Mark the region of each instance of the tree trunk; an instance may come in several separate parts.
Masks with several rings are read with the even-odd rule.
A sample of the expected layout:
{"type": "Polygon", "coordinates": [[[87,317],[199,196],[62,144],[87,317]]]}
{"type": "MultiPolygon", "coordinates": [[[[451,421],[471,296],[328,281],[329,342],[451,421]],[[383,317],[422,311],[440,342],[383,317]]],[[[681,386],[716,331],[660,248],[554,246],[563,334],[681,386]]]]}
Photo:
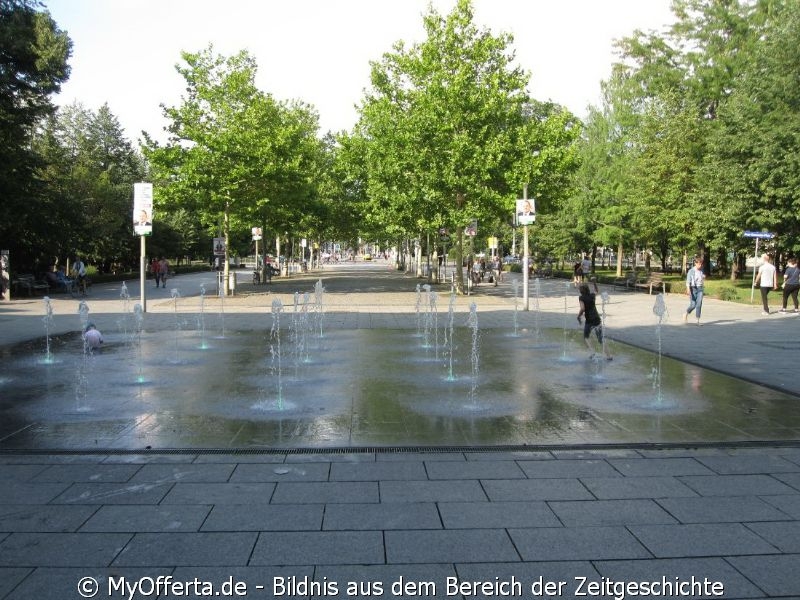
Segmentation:
{"type": "Polygon", "coordinates": [[[622,277],[622,264],[624,248],[621,238],[618,243],[617,257],[616,264],[616,277],[622,277]]]}
{"type": "Polygon", "coordinates": [[[230,291],[229,288],[229,239],[230,231],[229,208],[229,203],[226,201],[225,210],[223,216],[223,235],[225,242],[223,273],[223,292],[224,296],[228,296],[230,291]]]}

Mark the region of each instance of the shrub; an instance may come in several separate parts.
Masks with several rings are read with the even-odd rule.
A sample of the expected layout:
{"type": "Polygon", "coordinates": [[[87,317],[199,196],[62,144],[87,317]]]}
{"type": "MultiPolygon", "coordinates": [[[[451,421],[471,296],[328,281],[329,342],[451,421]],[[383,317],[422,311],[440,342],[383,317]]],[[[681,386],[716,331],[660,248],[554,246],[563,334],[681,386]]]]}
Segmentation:
{"type": "Polygon", "coordinates": [[[718,295],[719,299],[726,301],[733,301],[737,300],[738,296],[738,291],[735,287],[729,286],[723,286],[718,289],[718,295]]]}

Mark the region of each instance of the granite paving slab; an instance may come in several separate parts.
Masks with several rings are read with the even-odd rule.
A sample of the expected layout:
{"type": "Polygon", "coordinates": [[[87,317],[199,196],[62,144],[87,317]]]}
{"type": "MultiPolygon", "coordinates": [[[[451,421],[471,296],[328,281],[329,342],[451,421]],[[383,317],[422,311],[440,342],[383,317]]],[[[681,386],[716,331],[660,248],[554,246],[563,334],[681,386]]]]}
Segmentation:
{"type": "Polygon", "coordinates": [[[442,529],[442,523],[436,504],[430,502],[420,503],[407,503],[339,504],[326,504],[323,530],[383,530],[406,529],[442,529]]]}
{"type": "Polygon", "coordinates": [[[319,531],[317,532],[272,532],[260,534],[249,562],[250,565],[332,565],[355,564],[385,564],[383,537],[380,531],[319,531]]]}
{"type": "Polygon", "coordinates": [[[172,531],[197,532],[209,514],[211,507],[206,505],[110,505],[101,507],[81,526],[80,531],[93,532],[167,532],[172,531]]]}
{"type": "Polygon", "coordinates": [[[379,502],[378,482],[327,482],[281,482],[277,484],[272,501],[274,503],[296,503],[300,504],[315,503],[354,503],[379,502]]]}
{"type": "Polygon", "coordinates": [[[797,566],[800,562],[800,554],[788,554],[775,556],[736,556],[727,558],[728,562],[738,571],[764,592],[769,597],[800,597],[800,570],[797,566]]]}
{"type": "Polygon", "coordinates": [[[132,538],[131,534],[110,533],[55,533],[21,532],[12,534],[0,542],[0,566],[23,566],[27,567],[50,566],[73,567],[93,567],[108,566],[128,542],[132,538]],[[76,552],[75,548],[80,548],[80,552],[76,552]]]}
{"type": "Polygon", "coordinates": [[[655,501],[660,505],[681,523],[716,523],[754,521],[781,521],[786,519],[788,515],[763,499],[755,496],[711,497],[704,496],[691,498],[662,498],[655,501]]]}
{"type": "Polygon", "coordinates": [[[197,483],[228,482],[235,467],[234,464],[151,464],[140,467],[137,473],[129,480],[134,483],[159,483],[166,482],[197,483]]]}
{"type": "Polygon", "coordinates": [[[311,530],[316,531],[321,529],[324,508],[323,504],[279,505],[257,504],[244,507],[236,504],[218,504],[213,508],[202,526],[202,531],[294,531],[311,530]]]}
{"type": "Polygon", "coordinates": [[[232,483],[175,483],[163,499],[162,504],[195,504],[208,505],[227,504],[248,505],[269,504],[277,484],[271,483],[232,483]]]}
{"type": "Polygon", "coordinates": [[[645,498],[688,497],[698,496],[696,492],[686,485],[678,478],[666,476],[662,477],[628,477],[606,478],[583,477],[580,482],[593,494],[599,499],[626,499],[645,498]]]}
{"type": "MultiPolygon", "coordinates": [[[[246,566],[256,541],[257,534],[253,532],[197,532],[193,533],[177,532],[159,533],[136,533],[113,562],[113,566],[126,567],[191,566],[246,566]]],[[[104,535],[102,534],[83,534],[88,535],[104,535]]]]}
{"type": "Polygon", "coordinates": [[[779,553],[777,548],[739,523],[714,523],[710,524],[646,525],[633,525],[628,528],[645,547],[652,552],[655,557],[664,558],[673,558],[715,556],[729,556],[745,554],[766,554],[779,553]]]}
{"type": "Polygon", "coordinates": [[[616,500],[573,501],[569,502],[558,501],[548,502],[549,506],[563,524],[568,527],[595,526],[608,526],[642,524],[662,524],[677,523],[676,519],[667,512],[652,499],[624,499],[616,500]]]}
{"type": "MultiPolygon", "coordinates": [[[[315,581],[337,582],[338,598],[357,598],[362,599],[379,597],[403,599],[407,600],[423,598],[453,598],[453,595],[448,596],[445,584],[448,577],[456,577],[455,568],[450,564],[429,564],[425,565],[371,565],[321,566],[316,569],[315,581]],[[381,584],[379,594],[377,585],[381,584]],[[355,592],[351,597],[350,591],[355,592]]],[[[310,598],[315,599],[326,598],[322,595],[312,594],[310,598]]]]}
{"type": "Polygon", "coordinates": [[[586,500],[595,498],[578,479],[536,479],[514,480],[483,480],[482,483],[488,497],[492,502],[505,501],[532,501],[537,500],[541,501],[560,500],[586,500]]]}
{"type": "Polygon", "coordinates": [[[795,494],[798,490],[784,483],[777,478],[770,475],[760,474],[750,474],[747,475],[686,476],[679,478],[681,482],[702,496],[735,496],[739,495],[749,496],[766,495],[795,494]]]}
{"type": "Polygon", "coordinates": [[[556,527],[562,525],[547,503],[540,501],[494,502],[440,502],[438,506],[442,521],[446,529],[495,529],[517,527],[556,527]]]}
{"type": "Polygon", "coordinates": [[[528,561],[576,561],[614,559],[629,559],[652,558],[651,554],[625,527],[562,527],[564,528],[510,529],[508,531],[523,560],[528,561]]]}
{"type": "Polygon", "coordinates": [[[487,501],[487,496],[478,480],[466,480],[464,481],[380,481],[380,494],[381,502],[393,503],[398,502],[415,502],[476,501],[487,501]]]}
{"type": "Polygon", "coordinates": [[[0,505],[0,531],[11,532],[74,532],[91,516],[98,510],[98,506],[19,505],[0,505]]]}
{"type": "Polygon", "coordinates": [[[519,556],[506,531],[498,529],[484,529],[482,530],[452,530],[430,531],[413,530],[385,532],[386,562],[390,564],[431,563],[503,562],[519,560],[519,556]]]}

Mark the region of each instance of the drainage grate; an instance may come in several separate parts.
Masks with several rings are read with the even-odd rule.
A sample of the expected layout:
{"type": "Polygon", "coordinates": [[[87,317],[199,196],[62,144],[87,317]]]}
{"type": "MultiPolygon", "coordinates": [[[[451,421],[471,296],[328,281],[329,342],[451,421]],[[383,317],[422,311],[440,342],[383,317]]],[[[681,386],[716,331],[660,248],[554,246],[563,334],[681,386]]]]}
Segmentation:
{"type": "Polygon", "coordinates": [[[0,448],[0,456],[27,455],[208,455],[219,454],[242,455],[283,454],[287,455],[324,454],[365,454],[418,453],[442,453],[541,452],[571,450],[596,451],[625,449],[640,450],[696,449],[705,448],[723,448],[800,447],[800,440],[761,441],[670,443],[555,444],[530,445],[456,446],[388,446],[349,447],[247,448],[156,448],[122,449],[114,448],[100,449],[96,448],[44,449],[40,448],[32,449],[19,448],[7,449],[0,448]]]}

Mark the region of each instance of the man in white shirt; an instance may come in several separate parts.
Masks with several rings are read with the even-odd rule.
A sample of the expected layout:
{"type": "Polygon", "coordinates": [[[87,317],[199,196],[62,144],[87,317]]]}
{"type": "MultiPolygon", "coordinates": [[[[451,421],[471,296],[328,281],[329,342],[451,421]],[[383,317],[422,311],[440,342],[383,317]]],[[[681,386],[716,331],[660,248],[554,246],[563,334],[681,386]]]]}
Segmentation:
{"type": "Polygon", "coordinates": [[[755,281],[755,285],[760,287],[763,309],[762,315],[769,315],[770,313],[768,302],[768,295],[770,290],[778,290],[777,283],[778,279],[776,269],[771,263],[769,255],[763,253],[762,258],[762,263],[758,270],[755,281]]]}

